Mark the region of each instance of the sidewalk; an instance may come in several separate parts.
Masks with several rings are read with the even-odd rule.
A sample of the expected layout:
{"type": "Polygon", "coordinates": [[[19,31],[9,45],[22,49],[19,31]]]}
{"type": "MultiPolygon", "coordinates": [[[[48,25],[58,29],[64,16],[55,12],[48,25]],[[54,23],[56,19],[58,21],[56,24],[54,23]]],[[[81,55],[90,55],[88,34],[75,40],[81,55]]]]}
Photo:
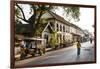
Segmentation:
{"type": "MultiPolygon", "coordinates": [[[[18,60],[20,60],[20,54],[16,54],[18,55],[15,55],[15,59],[18,60]]],[[[47,52],[51,51],[53,49],[51,48],[47,48],[46,51],[47,52]]],[[[28,54],[26,58],[28,58],[32,56],[33,55],[28,54]]]]}
{"type": "MultiPolygon", "coordinates": [[[[71,46],[67,46],[65,47],[53,50],[52,48],[46,48],[46,52],[48,52],[58,50],[68,47],[73,47],[71,46]]],[[[16,54],[18,55],[15,55],[15,59],[18,60],[20,60],[20,54],[16,54]]],[[[31,58],[33,56],[29,54],[28,54],[26,58],[31,58]]],[[[37,54],[36,57],[38,56],[37,54]]]]}

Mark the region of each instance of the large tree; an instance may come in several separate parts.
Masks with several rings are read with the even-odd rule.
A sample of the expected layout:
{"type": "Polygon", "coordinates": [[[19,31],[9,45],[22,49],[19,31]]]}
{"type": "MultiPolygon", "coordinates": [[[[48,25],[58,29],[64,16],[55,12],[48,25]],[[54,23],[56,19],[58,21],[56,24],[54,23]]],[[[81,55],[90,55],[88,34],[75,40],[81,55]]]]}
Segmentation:
{"type": "Polygon", "coordinates": [[[29,24],[31,29],[31,35],[34,35],[35,31],[37,28],[39,26],[42,15],[46,12],[44,11],[47,11],[53,8],[52,6],[48,5],[39,5],[29,4],[31,12],[29,12],[33,15],[28,19],[26,19],[24,11],[22,7],[20,7],[22,6],[16,3],[15,8],[15,10],[16,22],[19,23],[22,21],[23,21],[29,24]],[[34,33],[33,31],[34,29],[34,33]]]}

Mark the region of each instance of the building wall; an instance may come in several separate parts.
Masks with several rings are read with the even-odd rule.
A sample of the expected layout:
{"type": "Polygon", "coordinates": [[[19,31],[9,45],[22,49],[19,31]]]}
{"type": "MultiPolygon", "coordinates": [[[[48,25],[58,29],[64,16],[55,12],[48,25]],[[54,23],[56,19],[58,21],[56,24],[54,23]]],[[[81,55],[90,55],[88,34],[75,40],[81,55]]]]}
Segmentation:
{"type": "Polygon", "coordinates": [[[70,34],[70,27],[67,25],[61,22],[56,20],[55,23],[55,31],[57,31],[58,39],[59,43],[62,43],[70,41],[71,43],[72,39],[72,34],[70,34]]]}
{"type": "MultiPolygon", "coordinates": [[[[53,30],[57,32],[56,36],[57,36],[58,43],[71,42],[73,42],[74,39],[76,41],[78,36],[73,36],[72,32],[73,33],[76,34],[80,36],[83,36],[84,34],[81,30],[72,26],[67,25],[67,23],[65,24],[60,21],[59,21],[55,19],[50,19],[52,20],[48,20],[48,23],[51,23],[51,25],[53,29],[53,30]]],[[[46,13],[47,14],[43,15],[42,19],[43,17],[46,18],[52,18],[52,16],[50,14],[46,13]]],[[[44,39],[45,34],[48,35],[48,36],[50,40],[51,34],[50,36],[50,32],[47,34],[45,31],[42,36],[44,39]]]]}

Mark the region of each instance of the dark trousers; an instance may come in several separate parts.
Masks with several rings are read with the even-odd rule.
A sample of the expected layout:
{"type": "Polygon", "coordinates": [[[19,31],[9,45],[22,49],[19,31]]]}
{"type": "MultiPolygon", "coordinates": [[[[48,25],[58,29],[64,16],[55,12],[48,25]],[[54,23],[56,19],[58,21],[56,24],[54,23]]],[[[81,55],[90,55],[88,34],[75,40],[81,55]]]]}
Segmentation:
{"type": "Polygon", "coordinates": [[[80,55],[80,48],[77,48],[77,55],[80,55]]]}

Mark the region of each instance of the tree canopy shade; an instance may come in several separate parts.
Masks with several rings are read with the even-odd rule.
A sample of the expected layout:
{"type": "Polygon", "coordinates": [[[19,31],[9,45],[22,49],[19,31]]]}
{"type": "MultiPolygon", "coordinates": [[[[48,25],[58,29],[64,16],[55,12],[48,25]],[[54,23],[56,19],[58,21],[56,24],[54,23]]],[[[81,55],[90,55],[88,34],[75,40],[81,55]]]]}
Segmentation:
{"type": "MultiPolygon", "coordinates": [[[[15,21],[18,25],[18,23],[22,23],[23,20],[25,22],[30,25],[27,25],[30,27],[31,33],[30,31],[31,36],[34,36],[34,33],[35,35],[38,29],[36,28],[39,28],[41,24],[39,23],[42,23],[41,20],[42,15],[45,13],[47,12],[45,11],[53,11],[57,9],[57,8],[61,6],[44,5],[39,4],[35,5],[37,4],[28,4],[30,7],[30,12],[28,13],[33,14],[27,19],[25,15],[27,15],[23,12],[25,12],[23,9],[23,7],[20,7],[24,4],[17,4],[16,2],[15,7],[15,18],[16,20],[15,21]]],[[[66,13],[67,17],[69,15],[70,16],[74,19],[79,20],[79,13],[80,15],[79,11],[79,7],[64,7],[63,10],[64,8],[64,13],[66,13]]]]}

